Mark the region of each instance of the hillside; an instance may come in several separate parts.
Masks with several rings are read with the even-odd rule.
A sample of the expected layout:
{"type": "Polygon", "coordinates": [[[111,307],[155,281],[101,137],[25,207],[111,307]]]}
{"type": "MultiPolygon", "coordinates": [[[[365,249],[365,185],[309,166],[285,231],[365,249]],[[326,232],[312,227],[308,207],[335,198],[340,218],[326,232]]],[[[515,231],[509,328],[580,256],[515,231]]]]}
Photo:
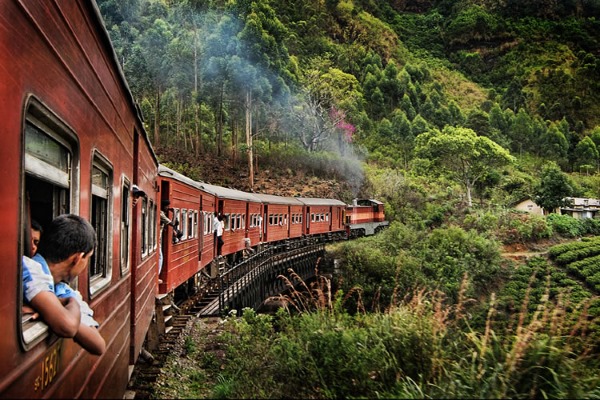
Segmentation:
{"type": "MultiPolygon", "coordinates": [[[[269,162],[280,154],[283,147],[309,155],[330,153],[342,159],[354,153],[359,159],[412,174],[423,175],[418,139],[425,132],[435,132],[449,126],[468,129],[497,143],[517,158],[518,163],[488,173],[487,182],[472,189],[489,198],[491,185],[511,188],[488,201],[507,203],[532,192],[544,162],[556,162],[565,173],[588,173],[598,169],[600,97],[600,23],[594,18],[599,8],[595,2],[533,0],[525,5],[519,2],[423,1],[313,0],[299,3],[261,1],[167,2],[161,0],[97,1],[134,96],[145,117],[147,131],[155,148],[186,149],[197,158],[228,160],[237,166],[229,177],[214,178],[215,182],[236,181],[246,167],[245,152],[251,147],[262,164],[269,164],[270,175],[256,177],[266,189],[280,181],[282,193],[295,194],[302,190],[284,179],[290,175],[284,162],[269,162]],[[521,174],[527,183],[516,184],[509,178],[521,174]]],[[[329,177],[327,167],[292,167],[294,180],[316,185],[303,176],[329,177]]],[[[576,195],[600,196],[597,187],[575,187],[576,195]]],[[[336,180],[346,180],[356,194],[361,186],[355,176],[346,179],[341,172],[336,180]]],[[[349,198],[345,190],[327,184],[314,193],[338,192],[349,198]]],[[[429,167],[432,176],[447,177],[438,165],[429,167]]],[[[366,196],[382,196],[370,184],[366,196]]],[[[176,166],[178,159],[162,160],[176,166]]]]}
{"type": "Polygon", "coordinates": [[[193,157],[187,152],[176,149],[171,148],[167,149],[157,149],[158,157],[170,166],[173,160],[177,160],[176,167],[199,181],[245,191],[294,197],[344,198],[348,203],[355,194],[360,196],[360,192],[355,192],[350,183],[344,180],[316,176],[307,171],[295,170],[273,166],[262,167],[258,165],[255,172],[254,187],[250,188],[247,170],[244,165],[233,165],[228,159],[221,163],[217,163],[210,159],[193,157]]]}

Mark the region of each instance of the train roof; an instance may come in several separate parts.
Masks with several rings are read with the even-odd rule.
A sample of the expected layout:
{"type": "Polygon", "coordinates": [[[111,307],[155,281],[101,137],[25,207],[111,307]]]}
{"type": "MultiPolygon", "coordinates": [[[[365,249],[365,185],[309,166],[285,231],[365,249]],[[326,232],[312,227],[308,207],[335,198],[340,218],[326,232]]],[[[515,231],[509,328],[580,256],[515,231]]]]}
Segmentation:
{"type": "Polygon", "coordinates": [[[216,196],[220,198],[224,198],[228,199],[249,201],[253,202],[262,203],[262,201],[253,194],[234,189],[226,188],[219,186],[209,184],[205,183],[200,183],[199,187],[203,190],[216,196]]]}
{"type": "Polygon", "coordinates": [[[374,199],[354,199],[353,202],[352,207],[362,206],[383,205],[384,203],[378,200],[374,199]]]}
{"type": "Polygon", "coordinates": [[[343,202],[339,200],[334,199],[312,198],[297,197],[296,199],[300,201],[302,203],[308,206],[346,206],[346,203],[343,202]]]}
{"type": "Polygon", "coordinates": [[[262,194],[254,193],[253,195],[260,199],[264,203],[271,204],[275,204],[296,205],[301,206],[304,204],[297,199],[298,198],[280,196],[267,194],[262,194]]]}
{"type": "Polygon", "coordinates": [[[196,188],[201,189],[202,182],[198,182],[161,164],[160,164],[158,168],[158,175],[162,177],[169,177],[196,188]]]}

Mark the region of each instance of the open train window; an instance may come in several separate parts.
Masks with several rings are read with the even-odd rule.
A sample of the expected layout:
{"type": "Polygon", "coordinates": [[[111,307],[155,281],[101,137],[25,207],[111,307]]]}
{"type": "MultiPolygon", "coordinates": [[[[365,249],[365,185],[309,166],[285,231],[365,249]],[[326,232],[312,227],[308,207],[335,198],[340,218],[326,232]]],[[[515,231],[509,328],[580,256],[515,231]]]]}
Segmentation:
{"type": "Polygon", "coordinates": [[[148,209],[147,211],[148,205],[148,201],[146,198],[142,198],[141,210],[142,214],[141,221],[141,249],[142,257],[147,256],[149,251],[148,236],[148,209]]]}
{"type": "Polygon", "coordinates": [[[112,228],[111,224],[113,211],[111,199],[112,189],[112,169],[108,161],[99,154],[95,154],[93,160],[91,178],[91,224],[95,228],[97,240],[97,246],[92,257],[88,268],[90,293],[92,296],[110,283],[111,278],[112,252],[112,228]]]}
{"type": "Polygon", "coordinates": [[[196,215],[197,215],[193,210],[189,210],[188,216],[188,220],[187,229],[188,229],[187,236],[188,238],[192,238],[196,235],[194,235],[196,225],[195,220],[196,222],[196,215]]]}
{"type": "Polygon", "coordinates": [[[148,200],[148,216],[149,246],[149,250],[153,251],[157,249],[157,244],[158,240],[157,235],[157,212],[158,214],[157,206],[153,200],[148,200]]]}
{"type": "MultiPolygon", "coordinates": [[[[79,162],[76,137],[66,125],[48,111],[38,102],[32,99],[27,110],[24,128],[24,193],[21,211],[22,215],[21,220],[28,224],[33,220],[37,221],[42,227],[46,227],[56,216],[66,213],[78,213],[78,205],[76,201],[79,185],[77,173],[79,162]]],[[[41,341],[47,336],[48,328],[43,322],[31,320],[31,314],[21,312],[21,321],[20,330],[23,347],[27,350],[41,341]]],[[[24,242],[26,246],[22,250],[24,256],[32,256],[29,242],[24,242]]],[[[22,230],[28,238],[30,226],[26,225],[22,230]]],[[[19,298],[17,304],[23,303],[22,283],[19,298]]],[[[76,289],[76,281],[71,285],[76,289]]]]}
{"type": "Polygon", "coordinates": [[[179,239],[179,240],[183,240],[188,238],[187,234],[188,214],[188,210],[186,209],[182,209],[181,212],[181,219],[180,224],[178,228],[182,234],[182,235],[179,239]]]}
{"type": "Polygon", "coordinates": [[[130,238],[129,234],[130,220],[130,206],[129,202],[130,196],[130,187],[128,181],[124,181],[122,188],[121,201],[120,242],[120,266],[121,276],[125,275],[129,269],[130,262],[129,255],[130,238]]]}

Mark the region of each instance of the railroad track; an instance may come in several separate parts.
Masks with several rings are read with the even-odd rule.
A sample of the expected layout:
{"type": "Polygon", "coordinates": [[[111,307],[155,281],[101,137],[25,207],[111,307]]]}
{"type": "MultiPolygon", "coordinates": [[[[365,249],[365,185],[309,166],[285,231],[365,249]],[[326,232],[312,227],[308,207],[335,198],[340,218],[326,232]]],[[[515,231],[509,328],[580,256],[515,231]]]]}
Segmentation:
{"type": "Polygon", "coordinates": [[[190,323],[196,318],[203,318],[214,317],[203,312],[219,295],[217,280],[211,280],[201,287],[197,293],[173,307],[171,314],[170,325],[160,337],[158,348],[151,353],[144,349],[138,358],[129,382],[128,390],[124,398],[133,399],[146,399],[151,398],[154,392],[153,386],[157,379],[162,373],[162,368],[169,355],[180,350],[184,332],[188,329],[190,323]]]}

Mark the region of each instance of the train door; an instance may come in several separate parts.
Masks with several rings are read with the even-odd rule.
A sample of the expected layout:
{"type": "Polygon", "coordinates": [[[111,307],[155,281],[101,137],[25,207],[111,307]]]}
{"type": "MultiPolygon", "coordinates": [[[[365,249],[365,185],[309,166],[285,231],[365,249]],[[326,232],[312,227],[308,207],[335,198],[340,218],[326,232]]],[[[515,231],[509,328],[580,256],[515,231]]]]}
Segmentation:
{"type": "Polygon", "coordinates": [[[287,238],[289,239],[291,236],[292,219],[291,210],[291,206],[288,206],[287,209],[286,224],[287,222],[287,238]]]}
{"type": "Polygon", "coordinates": [[[264,209],[263,228],[263,241],[268,242],[269,239],[268,234],[268,226],[270,225],[271,221],[269,218],[269,207],[268,205],[264,205],[264,209]]]}
{"type": "Polygon", "coordinates": [[[202,256],[204,245],[205,220],[204,215],[203,195],[200,195],[199,200],[199,210],[198,215],[196,219],[197,226],[196,233],[198,241],[198,260],[200,261],[202,260],[202,256]],[[202,216],[202,218],[199,217],[202,216]]]}
{"type": "MultiPolygon", "coordinates": [[[[167,233],[168,229],[166,225],[160,225],[159,240],[159,279],[164,281],[163,277],[167,268],[164,267],[169,264],[170,255],[168,250],[169,248],[169,236],[167,233]]],[[[163,202],[169,201],[170,191],[170,182],[166,180],[161,181],[161,186],[160,190],[161,194],[161,211],[166,213],[168,212],[163,210],[163,202]]],[[[173,223],[174,221],[175,216],[173,216],[173,223]]]]}
{"type": "Polygon", "coordinates": [[[311,207],[306,206],[306,234],[309,235],[310,235],[311,231],[310,233],[311,212],[311,207]]]}

